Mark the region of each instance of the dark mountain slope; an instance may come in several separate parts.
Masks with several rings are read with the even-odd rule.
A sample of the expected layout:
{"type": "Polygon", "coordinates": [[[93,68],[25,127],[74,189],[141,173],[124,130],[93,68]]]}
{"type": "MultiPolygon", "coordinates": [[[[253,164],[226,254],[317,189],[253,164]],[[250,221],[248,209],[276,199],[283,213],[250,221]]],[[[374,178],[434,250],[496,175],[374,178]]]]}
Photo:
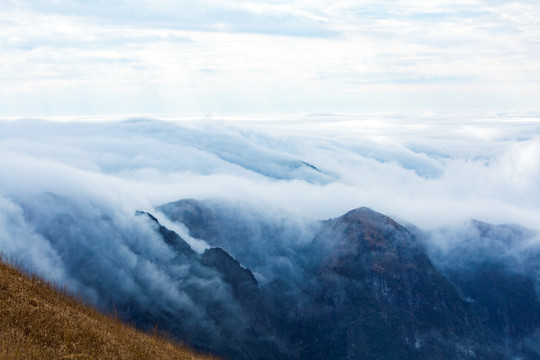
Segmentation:
{"type": "Polygon", "coordinates": [[[68,284],[79,294],[101,310],[112,313],[144,330],[151,331],[156,327],[197,349],[214,352],[231,359],[250,359],[287,358],[279,337],[275,335],[272,323],[255,309],[265,309],[257,282],[245,281],[250,272],[237,262],[225,256],[215,256],[220,250],[209,249],[203,254],[196,253],[181,236],[161,225],[155,217],[143,212],[137,212],[138,216],[116,211],[100,204],[89,201],[79,201],[49,193],[45,193],[38,196],[17,199],[25,223],[41,250],[55,260],[53,269],[57,270],[63,283],[68,284]]]}
{"type": "MultiPolygon", "coordinates": [[[[287,356],[279,342],[269,316],[257,282],[250,270],[243,267],[221,248],[211,248],[206,250],[200,255],[193,251],[187,242],[174,232],[161,225],[153,215],[139,211],[137,215],[146,215],[154,222],[164,240],[176,253],[180,264],[187,265],[192,269],[196,269],[192,277],[194,285],[184,289],[192,300],[205,308],[208,317],[214,324],[217,334],[206,335],[190,329],[186,329],[176,326],[191,315],[170,314],[169,320],[162,319],[162,325],[180,339],[189,340],[192,345],[198,348],[210,349],[214,352],[229,358],[258,359],[268,359],[273,357],[286,358],[287,356]],[[217,275],[221,281],[216,283],[213,287],[201,289],[195,283],[208,278],[208,274],[217,275]],[[210,296],[207,291],[227,291],[231,297],[210,296]],[[211,344],[204,344],[205,339],[212,335],[214,339],[211,344]]],[[[131,314],[131,318],[137,318],[137,314],[131,314]]]]}
{"type": "MultiPolygon", "coordinates": [[[[448,229],[439,230],[448,238],[453,239],[444,248],[426,245],[434,261],[457,289],[463,297],[468,300],[482,319],[482,324],[504,344],[507,352],[521,355],[529,359],[540,359],[540,304],[538,296],[539,289],[540,245],[533,240],[538,234],[520,226],[511,224],[493,225],[473,220],[465,231],[458,232],[448,229]]],[[[425,239],[435,235],[426,233],[419,235],[425,239]]]]}
{"type": "Polygon", "coordinates": [[[257,251],[262,254],[288,254],[285,266],[280,258],[272,267],[257,267],[262,293],[280,337],[290,344],[290,353],[294,358],[349,359],[488,359],[505,358],[506,347],[499,337],[487,328],[477,309],[462,297],[451,283],[432,264],[421,245],[411,233],[391,219],[366,208],[356,209],[338,218],[315,224],[312,240],[287,244],[274,237],[292,230],[272,226],[261,219],[262,225],[244,224],[241,213],[235,213],[235,209],[200,203],[194,200],[182,200],[158,208],[174,221],[182,222],[188,227],[192,235],[203,239],[213,245],[218,244],[243,263],[257,265],[257,251]],[[258,246],[247,252],[245,248],[250,241],[258,246]]]}
{"type": "Polygon", "coordinates": [[[396,359],[420,359],[479,358],[479,352],[484,346],[486,339],[479,335],[481,327],[469,304],[462,299],[453,287],[432,265],[413,236],[405,229],[389,218],[368,209],[355,209],[341,217],[324,222],[323,230],[302,256],[314,252],[309,258],[317,258],[318,262],[305,269],[312,280],[302,287],[303,296],[291,299],[273,296],[274,291],[266,291],[267,296],[273,299],[274,307],[282,311],[294,304],[295,311],[288,314],[289,327],[297,330],[292,333],[292,343],[296,344],[299,358],[304,359],[320,356],[326,359],[396,359]],[[320,248],[326,248],[324,255],[319,254],[320,248]]]}

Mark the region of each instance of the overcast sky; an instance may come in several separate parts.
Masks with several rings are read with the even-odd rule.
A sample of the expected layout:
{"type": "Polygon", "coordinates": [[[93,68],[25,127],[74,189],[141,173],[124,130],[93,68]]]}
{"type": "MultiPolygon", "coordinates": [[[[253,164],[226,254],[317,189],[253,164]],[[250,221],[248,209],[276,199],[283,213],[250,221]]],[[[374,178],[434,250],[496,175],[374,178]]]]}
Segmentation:
{"type": "Polygon", "coordinates": [[[344,112],[422,110],[538,110],[540,106],[540,1],[472,0],[335,1],[245,0],[129,0],[92,1],[80,0],[1,0],[0,5],[0,116],[36,116],[122,114],[163,114],[344,112]]]}

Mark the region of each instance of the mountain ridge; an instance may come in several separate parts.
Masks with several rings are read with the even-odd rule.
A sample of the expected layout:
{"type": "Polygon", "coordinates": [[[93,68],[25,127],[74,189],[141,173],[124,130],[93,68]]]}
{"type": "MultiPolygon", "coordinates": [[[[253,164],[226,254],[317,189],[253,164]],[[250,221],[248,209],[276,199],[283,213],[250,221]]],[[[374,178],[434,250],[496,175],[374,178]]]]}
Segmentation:
{"type": "MultiPolygon", "coordinates": [[[[297,271],[309,277],[304,284],[292,282],[285,277],[274,279],[261,287],[275,318],[285,319],[285,329],[297,329],[288,336],[292,357],[298,359],[317,357],[339,359],[372,358],[414,358],[467,359],[480,358],[487,359],[506,358],[507,351],[486,327],[471,304],[461,296],[452,283],[435,268],[426,254],[423,245],[407,229],[388,217],[367,208],[357,208],[337,218],[322,221],[322,229],[311,243],[301,248],[297,258],[306,257],[311,250],[320,257],[320,264],[304,266],[298,261],[297,271]],[[353,314],[360,304],[373,308],[373,313],[362,319],[353,314]],[[387,345],[370,346],[379,342],[382,333],[386,333],[387,345]],[[331,245],[327,240],[330,235],[334,241],[331,245]],[[340,327],[349,329],[344,334],[340,327]],[[336,319],[344,320],[340,326],[336,319]],[[298,292],[305,295],[289,295],[298,292]],[[363,326],[354,328],[355,323],[363,326]]],[[[223,219],[208,206],[191,199],[162,205],[159,209],[172,220],[181,222],[187,226],[191,234],[212,243],[212,239],[222,246],[227,216],[223,219]]],[[[249,254],[239,251],[239,255],[249,263],[249,254]]],[[[523,352],[532,359],[536,359],[535,352],[523,352]]],[[[242,238],[234,230],[234,237],[242,238]]]]}
{"type": "Polygon", "coordinates": [[[316,358],[338,360],[369,359],[485,359],[538,359],[540,354],[534,345],[540,342],[540,316],[536,316],[539,303],[535,289],[539,276],[536,248],[520,246],[531,243],[528,232],[488,225],[430,233],[404,226],[387,216],[367,208],[354,209],[338,217],[321,221],[301,218],[260,206],[215,200],[181,200],[159,206],[149,212],[121,213],[99,205],[47,193],[39,196],[18,199],[22,223],[32,228],[33,241],[46,244],[69,283],[98,308],[111,312],[145,330],[152,330],[155,325],[198,350],[208,351],[229,359],[275,359],[300,360],[316,358]],[[159,222],[174,222],[187,230],[186,238],[159,222]],[[185,239],[205,241],[205,248],[194,251],[185,239]],[[499,249],[510,249],[506,254],[499,254],[499,249]],[[436,246],[444,240],[447,246],[436,246]]]}

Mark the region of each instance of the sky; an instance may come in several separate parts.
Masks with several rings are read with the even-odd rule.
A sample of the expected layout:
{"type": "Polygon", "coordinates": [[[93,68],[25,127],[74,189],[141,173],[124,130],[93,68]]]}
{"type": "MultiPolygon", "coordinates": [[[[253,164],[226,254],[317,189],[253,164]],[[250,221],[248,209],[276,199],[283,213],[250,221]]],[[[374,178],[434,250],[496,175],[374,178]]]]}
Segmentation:
{"type": "Polygon", "coordinates": [[[476,110],[503,111],[538,111],[540,95],[540,5],[539,1],[475,0],[392,1],[222,0],[160,0],[104,1],[58,0],[54,1],[2,0],[0,6],[0,117],[145,114],[156,115],[168,114],[185,115],[266,113],[293,113],[389,111],[453,111],[476,110]]]}

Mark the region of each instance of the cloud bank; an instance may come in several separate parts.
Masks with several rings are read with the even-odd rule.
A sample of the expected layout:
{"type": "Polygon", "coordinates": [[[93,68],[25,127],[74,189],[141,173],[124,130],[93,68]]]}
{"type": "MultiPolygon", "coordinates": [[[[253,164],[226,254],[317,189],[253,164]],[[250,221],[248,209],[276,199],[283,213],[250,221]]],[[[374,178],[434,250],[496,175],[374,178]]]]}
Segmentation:
{"type": "MultiPolygon", "coordinates": [[[[460,247],[471,248],[466,241],[481,245],[485,236],[468,228],[470,218],[492,223],[515,223],[539,231],[540,205],[540,117],[533,115],[481,113],[434,113],[424,114],[305,115],[292,118],[157,119],[131,119],[119,121],[77,122],[22,120],[0,122],[0,251],[33,271],[83,294],[90,301],[108,310],[116,303],[127,319],[133,311],[144,325],[156,320],[174,332],[191,334],[198,339],[213,337],[212,344],[228,344],[231,338],[243,338],[231,330],[243,328],[232,320],[217,321],[215,308],[243,321],[241,306],[234,299],[234,291],[218,272],[181,256],[197,256],[176,253],[162,238],[155,223],[145,216],[134,216],[137,210],[153,213],[163,225],[179,233],[199,255],[210,246],[221,246],[252,271],[261,285],[279,278],[298,285],[305,282],[302,264],[293,255],[313,240],[318,221],[336,217],[363,205],[431,232],[430,251],[442,265],[448,260],[447,254],[460,255],[460,247]],[[172,223],[158,205],[186,198],[198,199],[212,205],[225,225],[214,241],[191,233],[180,223],[172,223]],[[171,322],[171,314],[185,314],[183,323],[171,322]]],[[[520,262],[532,247],[538,249],[539,239],[534,234],[502,260],[520,262]]],[[[512,247],[504,242],[485,246],[505,252],[512,247]]],[[[501,234],[512,233],[503,226],[501,234]]]]}
{"type": "Polygon", "coordinates": [[[512,114],[466,113],[404,115],[378,114],[351,116],[314,115],[288,119],[258,120],[247,122],[242,119],[162,121],[143,119],[94,123],[67,123],[24,120],[1,123],[1,163],[4,175],[0,181],[2,195],[8,198],[48,192],[69,197],[91,196],[130,211],[151,210],[153,206],[183,198],[221,198],[234,201],[249,201],[314,219],[334,217],[358,206],[367,206],[425,228],[433,228],[473,218],[494,223],[511,222],[537,229],[540,198],[540,126],[538,117],[512,114]]]}

